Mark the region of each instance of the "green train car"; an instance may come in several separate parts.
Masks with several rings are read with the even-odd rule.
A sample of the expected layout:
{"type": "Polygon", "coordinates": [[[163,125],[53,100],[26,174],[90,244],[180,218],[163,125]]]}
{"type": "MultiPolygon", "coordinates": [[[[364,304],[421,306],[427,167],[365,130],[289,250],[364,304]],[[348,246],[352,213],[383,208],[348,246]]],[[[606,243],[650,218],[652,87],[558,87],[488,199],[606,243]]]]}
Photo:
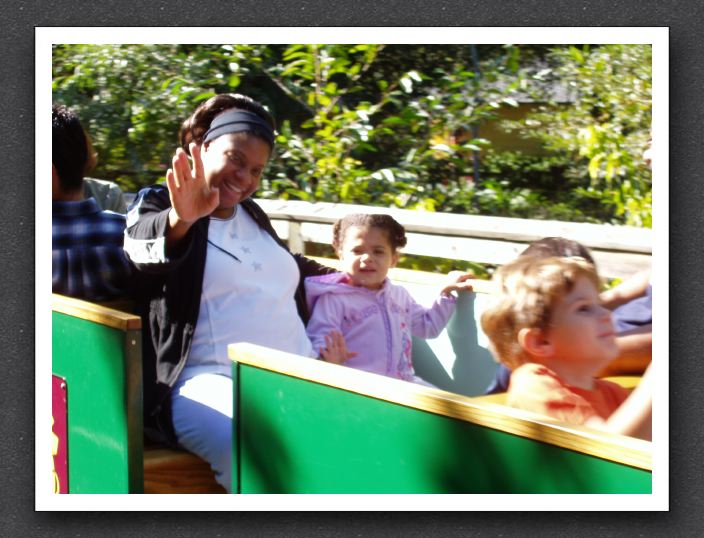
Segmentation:
{"type": "MultiPolygon", "coordinates": [[[[232,491],[239,493],[652,493],[652,443],[566,424],[504,406],[500,396],[480,397],[495,369],[477,322],[486,295],[481,287],[475,293],[463,294],[446,330],[435,340],[414,342],[413,358],[417,373],[440,389],[433,389],[250,344],[233,344],[228,350],[233,363],[235,417],[232,491]]],[[[214,482],[209,466],[191,454],[143,444],[142,421],[140,318],[103,306],[55,295],[53,303],[53,374],[63,380],[67,404],[65,446],[69,493],[211,493],[225,491],[214,482]]],[[[413,271],[395,270],[391,276],[418,297],[435,289],[439,277],[413,271]]]]}
{"type": "Polygon", "coordinates": [[[143,491],[143,423],[142,400],[141,321],[138,316],[103,306],[54,294],[52,302],[52,374],[54,378],[52,408],[55,442],[54,461],[56,490],[69,493],[122,493],[143,491]]]}
{"type": "Polygon", "coordinates": [[[494,403],[495,398],[472,398],[334,365],[250,344],[230,345],[236,389],[235,457],[233,463],[233,490],[242,493],[651,493],[651,451],[649,442],[565,424],[494,403]]]}

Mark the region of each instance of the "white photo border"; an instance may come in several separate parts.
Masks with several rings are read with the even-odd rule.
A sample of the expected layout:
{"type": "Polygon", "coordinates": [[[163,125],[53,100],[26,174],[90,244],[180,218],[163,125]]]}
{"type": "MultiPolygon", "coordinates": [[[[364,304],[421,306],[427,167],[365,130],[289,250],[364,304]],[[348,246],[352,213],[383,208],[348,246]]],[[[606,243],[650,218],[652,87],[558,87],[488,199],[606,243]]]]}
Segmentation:
{"type": "Polygon", "coordinates": [[[669,283],[669,130],[669,28],[663,27],[280,27],[35,27],[35,135],[36,153],[35,176],[35,276],[36,353],[35,358],[35,509],[64,511],[89,510],[147,510],[300,511],[377,510],[394,511],[467,511],[486,510],[557,511],[590,510],[617,511],[669,511],[669,285],[656,286],[653,296],[654,333],[652,373],[654,390],[653,429],[653,469],[652,494],[626,494],[550,495],[510,494],[316,495],[314,503],[307,495],[54,495],[50,450],[51,442],[51,338],[47,337],[51,329],[51,201],[44,186],[51,167],[49,132],[46,113],[52,100],[52,44],[72,44],[261,43],[264,38],[271,44],[308,43],[378,43],[381,35],[384,43],[405,44],[501,44],[505,43],[534,44],[628,43],[652,45],[653,131],[653,209],[653,281],[669,283]]]}

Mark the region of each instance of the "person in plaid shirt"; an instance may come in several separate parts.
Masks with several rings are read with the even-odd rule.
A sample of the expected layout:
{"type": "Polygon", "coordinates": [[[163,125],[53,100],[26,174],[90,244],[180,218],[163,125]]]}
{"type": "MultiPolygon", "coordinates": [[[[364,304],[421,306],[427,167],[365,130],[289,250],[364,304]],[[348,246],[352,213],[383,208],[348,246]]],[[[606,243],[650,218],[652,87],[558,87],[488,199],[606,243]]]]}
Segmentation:
{"type": "Polygon", "coordinates": [[[95,162],[88,139],[76,114],[65,106],[54,104],[52,108],[52,291],[56,293],[94,301],[104,300],[126,295],[130,279],[131,269],[123,250],[123,238],[126,222],[125,215],[109,211],[102,211],[94,198],[84,198],[84,174],[95,162]]]}

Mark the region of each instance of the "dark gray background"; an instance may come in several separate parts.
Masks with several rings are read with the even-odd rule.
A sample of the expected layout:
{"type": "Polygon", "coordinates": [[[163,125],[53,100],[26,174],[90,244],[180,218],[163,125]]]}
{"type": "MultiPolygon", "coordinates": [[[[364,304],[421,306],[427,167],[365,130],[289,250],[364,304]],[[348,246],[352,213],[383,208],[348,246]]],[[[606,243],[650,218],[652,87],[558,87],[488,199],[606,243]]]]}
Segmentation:
{"type": "MultiPolygon", "coordinates": [[[[523,536],[530,533],[542,536],[692,536],[704,528],[702,476],[701,386],[703,281],[697,271],[703,262],[701,236],[703,87],[704,52],[701,41],[704,7],[691,2],[538,1],[534,0],[454,1],[245,1],[233,2],[133,1],[37,1],[2,2],[0,6],[0,93],[3,172],[2,176],[0,245],[2,260],[1,296],[4,304],[0,326],[3,374],[0,378],[0,417],[1,477],[0,534],[4,536],[232,536],[375,536],[523,536]],[[34,155],[34,26],[353,26],[670,26],[670,239],[671,489],[669,513],[472,513],[306,513],[34,513],[34,505],[34,155]]],[[[385,40],[380,28],[379,43],[385,40]]]]}

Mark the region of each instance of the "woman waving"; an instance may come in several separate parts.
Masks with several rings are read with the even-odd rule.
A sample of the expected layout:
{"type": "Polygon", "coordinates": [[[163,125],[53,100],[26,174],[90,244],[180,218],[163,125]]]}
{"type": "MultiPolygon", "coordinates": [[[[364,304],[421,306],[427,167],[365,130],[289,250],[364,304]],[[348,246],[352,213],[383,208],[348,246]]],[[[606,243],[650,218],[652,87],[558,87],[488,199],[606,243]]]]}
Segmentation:
{"type": "Polygon", "coordinates": [[[305,277],[332,271],[299,255],[292,255],[276,234],[263,210],[251,199],[274,148],[274,120],[261,104],[242,94],[220,94],[201,104],[180,128],[180,146],[167,173],[167,186],[157,185],[140,190],[128,213],[125,250],[141,277],[139,300],[145,322],[144,349],[144,390],[145,424],[148,433],[155,430],[210,463],[220,484],[231,490],[232,398],[231,364],[227,356],[227,344],[246,341],[312,357],[316,356],[304,330],[308,315],[302,283],[305,277]]]}

